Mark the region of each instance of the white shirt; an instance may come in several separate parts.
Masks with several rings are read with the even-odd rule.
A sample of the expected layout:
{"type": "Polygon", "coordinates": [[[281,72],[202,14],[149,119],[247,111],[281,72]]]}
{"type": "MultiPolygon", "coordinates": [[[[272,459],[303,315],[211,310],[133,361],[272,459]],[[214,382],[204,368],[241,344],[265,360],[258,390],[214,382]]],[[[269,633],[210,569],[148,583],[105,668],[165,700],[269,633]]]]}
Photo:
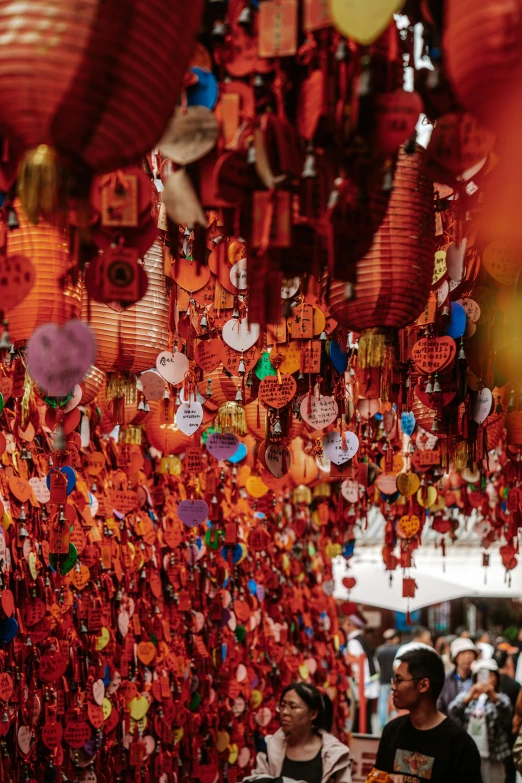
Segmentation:
{"type": "MultiPolygon", "coordinates": [[[[379,674],[380,669],[377,661],[375,658],[376,674],[372,679],[368,661],[366,658],[364,666],[364,695],[367,700],[378,698],[380,689],[379,674]]],[[[353,631],[348,636],[347,651],[349,655],[354,656],[366,655],[360,642],[356,637],[360,636],[360,631],[353,631]]],[[[359,700],[359,665],[352,665],[352,675],[355,685],[354,691],[356,700],[359,700]]]]}

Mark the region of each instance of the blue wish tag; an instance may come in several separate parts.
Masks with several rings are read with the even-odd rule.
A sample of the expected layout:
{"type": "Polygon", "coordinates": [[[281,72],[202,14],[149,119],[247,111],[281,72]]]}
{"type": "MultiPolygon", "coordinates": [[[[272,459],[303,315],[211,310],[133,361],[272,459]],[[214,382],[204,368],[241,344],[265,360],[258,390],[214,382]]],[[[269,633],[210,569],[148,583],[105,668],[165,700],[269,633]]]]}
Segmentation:
{"type": "Polygon", "coordinates": [[[9,644],[14,638],[18,632],[19,628],[17,621],[12,617],[8,617],[1,620],[0,623],[0,644],[9,644]]]}
{"type": "Polygon", "coordinates": [[[339,344],[336,340],[332,340],[329,345],[329,352],[331,361],[334,367],[340,374],[344,373],[348,365],[348,354],[339,344]]]}
{"type": "Polygon", "coordinates": [[[218,84],[216,79],[210,71],[197,67],[192,67],[190,70],[196,75],[198,79],[197,83],[187,88],[187,104],[190,106],[204,106],[209,109],[213,109],[217,102],[218,94],[218,84]]]}
{"type": "Polygon", "coordinates": [[[450,320],[446,328],[445,334],[455,340],[460,338],[465,333],[467,318],[466,313],[462,305],[457,302],[450,302],[450,320]]]}
{"type": "Polygon", "coordinates": [[[413,412],[403,412],[401,415],[401,428],[404,434],[411,437],[416,425],[416,421],[413,412]]]}
{"type": "MultiPolygon", "coordinates": [[[[73,468],[69,466],[64,466],[59,470],[67,477],[67,495],[70,495],[74,488],[76,484],[76,474],[73,468]]],[[[47,487],[50,491],[51,472],[48,472],[46,480],[47,487]]]]}
{"type": "Polygon", "coordinates": [[[247,446],[243,443],[239,443],[237,451],[230,457],[229,457],[227,461],[233,464],[235,464],[239,462],[245,458],[247,454],[247,446]]]}

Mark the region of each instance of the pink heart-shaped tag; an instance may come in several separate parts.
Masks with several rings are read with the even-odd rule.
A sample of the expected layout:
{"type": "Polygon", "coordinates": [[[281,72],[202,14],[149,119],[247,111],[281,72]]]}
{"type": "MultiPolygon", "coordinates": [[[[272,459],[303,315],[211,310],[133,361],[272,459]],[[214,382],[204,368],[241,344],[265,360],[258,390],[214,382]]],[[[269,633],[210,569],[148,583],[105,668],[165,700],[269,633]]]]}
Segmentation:
{"type": "Polygon", "coordinates": [[[27,345],[27,362],[29,371],[34,380],[51,396],[66,396],[79,384],[95,360],[96,346],[94,335],[89,326],[78,320],[72,320],[60,327],[50,323],[42,325],[34,332],[27,345]]]}
{"type": "Polygon", "coordinates": [[[323,439],[323,451],[325,456],[332,462],[337,465],[341,465],[350,460],[355,454],[359,447],[359,439],[355,434],[349,431],[345,431],[346,449],[344,449],[341,435],[338,431],[334,431],[327,434],[323,439]]]}
{"type": "Polygon", "coordinates": [[[216,459],[225,460],[234,455],[238,449],[239,441],[236,435],[229,433],[224,434],[212,433],[208,438],[206,444],[207,451],[216,459]]]}
{"type": "Polygon", "coordinates": [[[310,400],[307,394],[302,401],[300,407],[301,416],[307,424],[317,430],[323,429],[333,423],[336,419],[338,415],[338,403],[333,397],[325,396],[318,398],[313,395],[310,400]]]}
{"type": "Polygon", "coordinates": [[[172,353],[169,351],[163,351],[158,356],[156,360],[156,367],[159,373],[164,380],[173,385],[180,384],[184,379],[185,375],[189,369],[189,361],[185,354],[178,352],[172,353]]]}
{"type": "Polygon", "coordinates": [[[182,500],[177,507],[177,513],[180,520],[188,527],[194,527],[205,521],[208,517],[209,509],[207,503],[202,500],[182,500]]]}

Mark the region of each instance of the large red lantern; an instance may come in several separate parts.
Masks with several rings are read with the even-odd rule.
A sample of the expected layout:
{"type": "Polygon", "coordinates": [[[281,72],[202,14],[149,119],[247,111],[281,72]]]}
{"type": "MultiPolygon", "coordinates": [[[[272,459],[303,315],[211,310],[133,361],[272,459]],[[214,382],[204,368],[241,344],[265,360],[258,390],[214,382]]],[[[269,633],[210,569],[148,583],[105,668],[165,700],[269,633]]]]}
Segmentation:
{"type": "Polygon", "coordinates": [[[30,223],[17,201],[15,201],[18,223],[18,228],[9,231],[7,235],[7,256],[26,256],[33,264],[35,271],[35,278],[33,286],[25,297],[19,304],[7,311],[8,328],[10,340],[14,343],[26,342],[37,328],[48,322],[60,324],[80,316],[81,302],[80,285],[72,280],[69,275],[73,262],[69,255],[67,239],[65,232],[54,226],[42,221],[36,226],[30,223]]]}
{"type": "Polygon", "coordinates": [[[192,49],[194,36],[199,24],[202,0],[186,3],[176,0],[166,3],[161,0],[82,0],[32,0],[28,3],[0,0],[0,80],[3,86],[0,110],[0,125],[16,150],[25,154],[19,181],[21,194],[30,218],[37,219],[39,210],[52,211],[61,185],[60,174],[66,177],[75,166],[84,171],[110,171],[135,160],[150,150],[158,140],[173,110],[192,49]]]}
{"type": "Polygon", "coordinates": [[[394,180],[394,185],[384,220],[375,235],[370,249],[357,263],[353,296],[347,299],[347,284],[333,279],[329,284],[328,306],[333,317],[350,330],[362,333],[359,342],[360,365],[370,367],[382,366],[385,346],[392,332],[405,326],[419,315],[427,302],[432,278],[435,246],[434,228],[433,187],[423,172],[424,149],[418,147],[411,154],[401,147],[394,180]]]}

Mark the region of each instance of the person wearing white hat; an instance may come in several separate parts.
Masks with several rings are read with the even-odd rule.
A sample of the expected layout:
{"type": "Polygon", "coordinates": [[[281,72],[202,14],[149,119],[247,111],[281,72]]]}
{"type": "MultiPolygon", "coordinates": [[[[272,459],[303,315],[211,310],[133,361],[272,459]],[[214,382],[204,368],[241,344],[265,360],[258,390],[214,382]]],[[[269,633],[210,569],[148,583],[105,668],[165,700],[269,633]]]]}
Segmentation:
{"type": "Polygon", "coordinates": [[[509,742],[513,710],[509,697],[499,692],[500,684],[500,675],[497,663],[494,659],[478,660],[473,665],[473,683],[469,691],[459,693],[449,707],[449,715],[463,727],[475,741],[481,757],[481,767],[483,783],[505,783],[505,761],[511,754],[509,742]]]}
{"type": "Polygon", "coordinates": [[[472,684],[472,673],[471,668],[473,663],[477,660],[479,653],[472,641],[467,638],[457,638],[452,643],[450,649],[450,657],[455,666],[455,670],[447,674],[443,688],[438,701],[438,709],[445,714],[449,715],[449,706],[459,693],[469,691],[472,684]]]}

